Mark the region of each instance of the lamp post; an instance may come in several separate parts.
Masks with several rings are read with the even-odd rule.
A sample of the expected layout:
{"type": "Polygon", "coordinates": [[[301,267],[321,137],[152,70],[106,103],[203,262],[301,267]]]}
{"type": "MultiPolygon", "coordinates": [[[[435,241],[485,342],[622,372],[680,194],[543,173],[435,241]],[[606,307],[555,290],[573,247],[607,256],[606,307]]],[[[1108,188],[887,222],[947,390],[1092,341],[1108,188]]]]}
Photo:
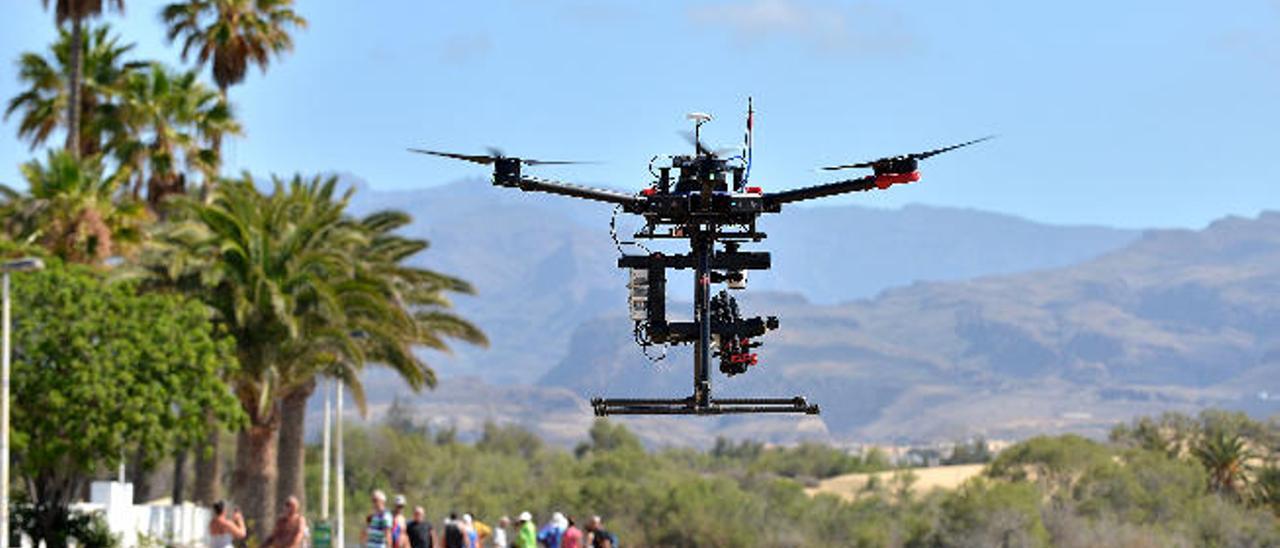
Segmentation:
{"type": "MultiPolygon", "coordinates": [[[[336,388],[336,408],[334,428],[334,453],[335,501],[336,526],[333,547],[338,548],[345,548],[345,511],[344,507],[345,497],[344,464],[343,433],[344,412],[343,410],[344,400],[343,379],[334,377],[333,381],[336,388]]],[[[368,339],[368,333],[362,330],[354,330],[349,334],[354,338],[360,340],[368,339]]]]}
{"type": "Polygon", "coordinates": [[[331,486],[331,414],[332,410],[331,403],[333,384],[332,379],[328,379],[324,388],[324,408],[322,442],[322,453],[323,457],[322,472],[321,505],[321,517],[322,521],[328,522],[330,518],[329,494],[331,486]]]}
{"type": "Polygon", "coordinates": [[[2,355],[0,369],[0,546],[8,547],[10,539],[9,522],[9,478],[10,474],[9,441],[10,406],[10,369],[11,349],[10,334],[11,328],[10,299],[10,273],[40,270],[45,266],[39,258],[24,258],[0,263],[0,273],[2,273],[2,301],[3,347],[0,351],[2,355]]]}
{"type": "Polygon", "coordinates": [[[336,533],[334,547],[339,548],[345,548],[345,530],[344,526],[345,518],[344,501],[345,497],[344,480],[343,435],[343,385],[339,380],[336,384],[336,407],[335,438],[334,442],[335,456],[334,474],[336,479],[335,492],[336,533]]]}

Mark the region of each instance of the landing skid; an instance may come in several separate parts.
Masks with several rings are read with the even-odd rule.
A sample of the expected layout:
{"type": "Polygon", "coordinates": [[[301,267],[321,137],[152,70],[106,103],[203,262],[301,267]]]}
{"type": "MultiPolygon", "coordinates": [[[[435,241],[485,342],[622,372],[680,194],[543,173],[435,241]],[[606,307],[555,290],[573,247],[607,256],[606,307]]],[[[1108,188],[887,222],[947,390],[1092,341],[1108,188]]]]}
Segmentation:
{"type": "Polygon", "coordinates": [[[797,396],[793,398],[711,398],[706,404],[698,405],[693,397],[678,399],[614,399],[594,398],[591,403],[596,416],[623,415],[707,415],[789,413],[815,415],[819,414],[819,407],[815,404],[808,404],[805,398],[797,396]]]}

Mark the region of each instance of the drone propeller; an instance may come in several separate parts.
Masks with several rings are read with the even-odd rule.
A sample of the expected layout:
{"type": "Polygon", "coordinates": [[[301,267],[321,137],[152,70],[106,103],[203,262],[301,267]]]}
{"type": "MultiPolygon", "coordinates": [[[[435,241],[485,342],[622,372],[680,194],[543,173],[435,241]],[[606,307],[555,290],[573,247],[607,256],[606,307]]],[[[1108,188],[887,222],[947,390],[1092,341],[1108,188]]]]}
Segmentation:
{"type": "Polygon", "coordinates": [[[871,168],[880,163],[897,160],[922,160],[946,152],[965,147],[989,140],[996,136],[992,135],[969,141],[945,147],[922,152],[880,159],[872,161],[834,166],[821,167],[821,169],[830,171],[839,170],[861,168],[871,168]]]}
{"type": "MultiPolygon", "coordinates": [[[[412,152],[454,159],[485,165],[490,165],[501,159],[509,158],[500,150],[493,147],[488,147],[489,155],[475,155],[411,148],[407,149],[412,152]]],[[[521,163],[528,166],[549,165],[588,164],[595,162],[571,161],[555,161],[517,158],[521,163]]]]}
{"type": "Polygon", "coordinates": [[[702,155],[706,155],[714,157],[719,157],[725,154],[738,150],[738,147],[724,147],[713,150],[699,140],[693,131],[684,130],[678,132],[686,141],[695,146],[698,154],[702,155]]]}

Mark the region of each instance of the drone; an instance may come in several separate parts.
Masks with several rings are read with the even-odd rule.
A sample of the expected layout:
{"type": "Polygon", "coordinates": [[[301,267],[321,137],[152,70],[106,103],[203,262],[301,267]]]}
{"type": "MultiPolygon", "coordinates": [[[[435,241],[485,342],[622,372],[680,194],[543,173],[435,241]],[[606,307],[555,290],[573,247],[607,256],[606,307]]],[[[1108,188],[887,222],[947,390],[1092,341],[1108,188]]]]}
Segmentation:
{"type": "Polygon", "coordinates": [[[777,413],[819,414],[820,408],[801,396],[777,398],[712,398],[711,367],[714,358],[723,374],[733,377],[760,366],[755,349],[762,345],[758,339],[781,325],[775,316],[743,317],[731,292],[746,289],[747,271],[764,271],[772,266],[769,252],[744,250],[742,246],[763,241],[767,235],[757,229],[757,220],[764,213],[778,213],[788,204],[847,193],[880,190],[920,180],[919,161],[987,140],[990,136],[932,150],[855,163],[823,167],[825,171],[871,169],[871,175],[770,193],[750,183],[754,110],[749,99],[744,143],[738,155],[725,157],[726,151],[709,149],[701,140],[701,129],[713,116],[695,111],[686,116],[695,126],[687,136],[694,148],[694,153],[654,157],[650,162],[651,184],[634,194],[561,182],[527,175],[522,168],[585,162],[539,160],[508,156],[493,148],[483,156],[410,148],[413,152],[492,166],[494,186],[559,195],[615,205],[615,211],[641,216],[644,222],[631,243],[641,240],[688,240],[690,252],[671,254],[641,248],[648,253],[620,255],[616,266],[629,271],[629,306],[637,343],[643,346],[693,344],[693,394],[685,398],[592,398],[594,415],[711,415],[777,413]],[[666,273],[668,269],[694,271],[693,321],[669,321],[666,316],[666,273]]]}

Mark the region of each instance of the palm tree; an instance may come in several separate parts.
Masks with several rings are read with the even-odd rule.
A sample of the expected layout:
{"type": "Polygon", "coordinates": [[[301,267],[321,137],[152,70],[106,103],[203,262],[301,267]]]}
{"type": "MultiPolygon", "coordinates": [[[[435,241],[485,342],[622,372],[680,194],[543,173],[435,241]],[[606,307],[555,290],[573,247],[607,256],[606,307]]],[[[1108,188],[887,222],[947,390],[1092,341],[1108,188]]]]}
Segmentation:
{"type": "Polygon", "coordinates": [[[317,376],[336,376],[349,387],[362,411],[364,407],[363,391],[358,379],[359,366],[367,361],[382,364],[392,369],[414,390],[436,386],[435,371],[412,350],[415,345],[443,351],[449,351],[448,338],[486,346],[487,338],[476,326],[451,312],[446,292],[473,293],[473,288],[463,280],[405,263],[429,246],[425,240],[402,237],[394,233],[411,222],[411,216],[399,211],[384,211],[364,217],[357,226],[368,237],[365,243],[352,251],[355,259],[354,277],[336,284],[344,315],[326,319],[345,319],[345,324],[332,324],[315,332],[333,329],[340,333],[361,333],[355,348],[345,348],[341,337],[329,345],[313,343],[309,348],[320,351],[320,355],[292,362],[301,369],[288,375],[297,381],[283,390],[282,420],[278,457],[279,478],[277,500],[292,495],[304,501],[303,484],[305,455],[303,437],[306,403],[317,385],[317,376]]]}
{"type": "MultiPolygon", "coordinates": [[[[71,27],[70,34],[69,75],[67,83],[67,101],[66,105],[68,134],[65,148],[76,157],[80,157],[80,129],[81,123],[79,107],[83,69],[82,56],[82,43],[83,25],[85,21],[101,14],[106,7],[113,7],[118,11],[124,12],[124,0],[55,0],[55,20],[60,25],[69,22],[71,27]]],[[[47,8],[50,0],[42,0],[43,5],[47,8]]]]}
{"type": "MultiPolygon", "coordinates": [[[[69,121],[65,111],[70,103],[68,77],[72,70],[70,57],[72,37],[68,31],[62,30],[59,38],[44,56],[30,52],[22,54],[19,60],[19,80],[28,87],[9,101],[5,114],[5,119],[17,112],[21,113],[18,132],[19,137],[28,140],[32,149],[44,144],[55,130],[69,121]]],[[[80,87],[78,119],[80,127],[78,149],[82,157],[100,153],[107,138],[107,118],[101,111],[118,92],[120,86],[132,71],[144,63],[123,60],[133,48],[134,44],[121,44],[118,35],[112,35],[110,26],[104,24],[88,29],[81,51],[82,78],[80,87]]]]}
{"type": "Polygon", "coordinates": [[[1273,463],[1269,463],[1257,470],[1254,484],[1253,503],[1265,506],[1275,514],[1280,516],[1280,467],[1273,463]]]}
{"type": "Polygon", "coordinates": [[[293,0],[187,0],[172,3],[162,8],[161,17],[168,29],[167,37],[171,41],[182,39],[182,54],[184,61],[194,50],[198,65],[211,63],[213,79],[224,94],[229,87],[244,81],[249,64],[255,64],[265,71],[270,59],[292,49],[292,40],[287,27],[306,27],[306,20],[292,9],[293,0]]]}
{"type": "Polygon", "coordinates": [[[269,523],[273,500],[301,491],[302,409],[319,375],[335,376],[349,387],[361,408],[364,402],[358,374],[366,362],[382,363],[398,372],[412,388],[419,389],[436,383],[432,369],[411,351],[414,344],[444,349],[448,338],[483,344],[484,336],[474,326],[448,312],[445,292],[469,292],[471,287],[461,280],[404,264],[405,260],[425,248],[427,242],[400,237],[393,232],[410,221],[406,214],[386,212],[355,220],[344,212],[351,193],[337,195],[335,178],[276,180],[272,194],[262,195],[247,175],[240,180],[224,181],[210,203],[179,196],[175,216],[162,227],[144,260],[154,278],[195,289],[236,341],[240,366],[231,381],[251,422],[239,436],[232,492],[253,521],[269,523]]]}
{"type": "Polygon", "coordinates": [[[202,173],[206,183],[215,176],[220,162],[219,153],[211,146],[225,134],[239,134],[241,129],[225,99],[218,93],[202,85],[193,71],[176,72],[154,62],[146,70],[136,71],[123,83],[117,115],[111,117],[124,127],[117,134],[121,136],[112,147],[121,165],[128,168],[134,175],[133,194],[138,196],[145,185],[147,201],[155,211],[168,196],[186,192],[186,174],[182,167],[202,173]]]}
{"type": "Polygon", "coordinates": [[[20,167],[28,185],[28,193],[24,195],[6,187],[2,192],[9,197],[4,206],[11,233],[41,244],[53,254],[67,261],[100,264],[108,258],[129,254],[141,241],[142,229],[147,216],[140,204],[120,195],[120,179],[118,175],[104,176],[100,156],[78,159],[65,151],[50,151],[44,163],[33,160],[20,167]]]}
{"type": "Polygon", "coordinates": [[[1236,497],[1241,495],[1250,467],[1247,461],[1253,456],[1247,446],[1245,438],[1237,434],[1220,431],[1212,434],[1206,433],[1199,443],[1193,450],[1193,454],[1201,463],[1209,474],[1209,490],[1216,493],[1236,497]]]}
{"type": "Polygon", "coordinates": [[[348,196],[334,197],[334,180],[275,180],[272,194],[261,194],[249,175],[222,183],[208,204],[184,196],[174,201],[193,248],[210,255],[201,296],[225,330],[235,338],[240,366],[229,380],[249,418],[248,426],[238,434],[232,490],[248,517],[261,530],[268,528],[274,508],[277,436],[280,424],[280,396],[283,388],[294,384],[295,361],[313,358],[320,348],[354,348],[357,344],[348,334],[329,328],[342,323],[343,311],[336,282],[350,278],[353,270],[348,250],[357,247],[366,238],[343,214],[348,196]],[[304,195],[319,197],[317,204],[305,205],[304,195]]]}

